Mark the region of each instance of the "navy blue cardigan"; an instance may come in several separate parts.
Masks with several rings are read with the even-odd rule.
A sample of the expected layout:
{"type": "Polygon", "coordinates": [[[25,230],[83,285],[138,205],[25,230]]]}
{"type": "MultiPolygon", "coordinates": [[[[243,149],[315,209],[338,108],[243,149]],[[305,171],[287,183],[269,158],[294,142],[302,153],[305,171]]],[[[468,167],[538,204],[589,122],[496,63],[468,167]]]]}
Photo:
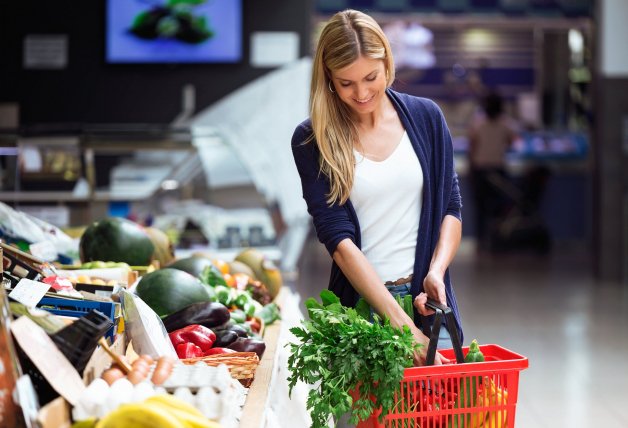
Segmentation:
{"type": "MultiPolygon", "coordinates": [[[[422,167],[424,181],[423,198],[418,233],[411,293],[414,297],[423,290],[423,280],[428,272],[432,256],[438,240],[441,224],[446,214],[461,219],[461,203],[457,175],[454,168],[453,151],[450,133],[440,109],[433,101],[401,93],[388,89],[387,94],[394,106],[408,135],[422,167]]],[[[361,249],[361,238],[358,218],[350,200],[342,205],[336,203],[330,206],[326,202],[329,186],[327,177],[320,172],[318,148],[315,141],[303,143],[313,134],[309,118],[297,126],[292,137],[292,149],[297,169],[301,179],[303,194],[319,240],[324,244],[331,256],[342,239],[349,238],[361,249]]],[[[359,296],[335,262],[332,262],[329,289],[339,296],[344,306],[355,306],[359,296]]],[[[448,306],[453,309],[462,338],[459,312],[448,269],[444,277],[448,306]]],[[[420,326],[420,317],[416,316],[417,324],[420,326]]]]}

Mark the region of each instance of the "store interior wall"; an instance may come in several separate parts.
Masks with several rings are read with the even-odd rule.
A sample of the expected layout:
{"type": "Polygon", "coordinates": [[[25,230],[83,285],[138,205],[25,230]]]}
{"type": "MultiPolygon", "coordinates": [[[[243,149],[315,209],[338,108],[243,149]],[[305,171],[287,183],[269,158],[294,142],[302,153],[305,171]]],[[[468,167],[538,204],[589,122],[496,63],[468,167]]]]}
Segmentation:
{"type": "Polygon", "coordinates": [[[236,64],[165,64],[117,65],[105,63],[105,0],[79,2],[67,0],[48,2],[26,0],[15,2],[0,2],[0,103],[18,103],[20,125],[48,123],[82,124],[89,123],[170,123],[181,111],[182,91],[185,85],[194,85],[197,110],[208,106],[245,84],[267,73],[272,68],[255,68],[249,64],[250,38],[253,33],[263,31],[288,31],[298,33],[300,41],[299,54],[303,56],[309,53],[309,24],[312,1],[270,0],[242,1],[243,15],[243,60],[236,64]],[[24,36],[36,34],[68,35],[68,66],[61,70],[27,70],[22,67],[24,36]]]}
{"type": "MultiPolygon", "coordinates": [[[[278,0],[243,1],[243,59],[239,64],[139,65],[114,65],[105,63],[105,1],[75,2],[61,0],[53,3],[25,0],[0,3],[0,103],[16,103],[19,107],[19,124],[24,125],[47,123],[54,124],[124,123],[169,123],[181,112],[181,92],[186,85],[194,85],[197,112],[223,98],[237,89],[269,72],[271,68],[254,68],[249,62],[251,34],[258,31],[294,31],[300,35],[299,56],[310,54],[309,46],[313,0],[300,1],[278,0]],[[24,37],[30,34],[61,34],[69,36],[69,56],[67,68],[60,70],[25,70],[22,65],[24,37]]],[[[626,39],[626,27],[603,20],[626,16],[626,3],[622,0],[605,0],[598,5],[600,55],[606,61],[596,82],[596,130],[594,135],[596,170],[594,189],[594,226],[595,251],[600,271],[615,279],[625,271],[628,243],[627,233],[616,233],[626,230],[626,180],[626,152],[621,152],[627,107],[624,99],[612,95],[627,92],[628,59],[621,41],[626,39]]],[[[564,216],[556,216],[552,207],[552,219],[572,219],[555,223],[565,237],[587,238],[587,213],[580,212],[575,219],[566,212],[564,216]],[[576,225],[569,229],[564,225],[576,225]]],[[[579,181],[578,201],[586,201],[587,183],[579,181]]]]}
{"type": "Polygon", "coordinates": [[[628,96],[628,52],[624,43],[628,38],[628,29],[625,24],[628,13],[628,3],[622,0],[604,0],[599,2],[597,12],[599,24],[598,70],[596,86],[595,168],[595,218],[594,222],[595,250],[595,268],[599,277],[606,280],[628,282],[628,96]]]}

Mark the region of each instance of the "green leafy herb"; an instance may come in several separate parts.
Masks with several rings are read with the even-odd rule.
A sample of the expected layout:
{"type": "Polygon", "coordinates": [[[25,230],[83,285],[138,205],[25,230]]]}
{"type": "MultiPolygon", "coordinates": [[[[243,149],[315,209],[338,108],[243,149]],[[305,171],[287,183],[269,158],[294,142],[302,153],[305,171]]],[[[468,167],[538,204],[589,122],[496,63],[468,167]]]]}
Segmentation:
{"type": "Polygon", "coordinates": [[[199,278],[201,282],[205,284],[213,287],[218,285],[227,286],[227,284],[222,274],[215,265],[210,265],[205,267],[201,274],[199,278]]]}
{"type": "Polygon", "coordinates": [[[337,418],[350,411],[350,423],[354,424],[371,416],[377,408],[381,408],[380,421],[394,407],[395,394],[399,389],[405,368],[412,365],[414,352],[418,348],[408,327],[404,326],[403,331],[392,327],[387,319],[381,320],[375,313],[373,324],[353,309],[342,306],[337,296],[326,290],[321,293],[322,304],[311,298],[305,302],[310,320],[303,322],[301,327],[295,327],[290,330],[301,342],[289,344],[291,352],[288,362],[291,372],[289,379],[290,393],[298,380],[317,385],[308,395],[307,407],[310,411],[314,428],[327,427],[330,417],[337,418]],[[358,393],[355,401],[351,395],[352,391],[358,393]]]}
{"type": "Polygon", "coordinates": [[[261,309],[254,314],[260,318],[264,321],[265,325],[270,325],[275,321],[281,318],[278,306],[274,303],[269,303],[261,309]]]}

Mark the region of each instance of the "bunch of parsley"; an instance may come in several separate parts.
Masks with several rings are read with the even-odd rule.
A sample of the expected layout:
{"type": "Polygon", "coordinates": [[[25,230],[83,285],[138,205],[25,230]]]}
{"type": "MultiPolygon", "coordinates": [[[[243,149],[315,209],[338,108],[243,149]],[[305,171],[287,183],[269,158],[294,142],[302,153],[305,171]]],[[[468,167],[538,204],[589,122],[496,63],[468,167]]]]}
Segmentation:
{"type": "Polygon", "coordinates": [[[288,378],[290,393],[298,380],[317,386],[308,395],[307,406],[312,418],[312,428],[327,427],[330,416],[337,418],[350,411],[350,423],[355,424],[370,417],[376,409],[381,408],[380,421],[394,405],[394,395],[399,389],[405,368],[412,366],[414,350],[418,347],[407,325],[401,330],[392,327],[386,318],[382,322],[376,314],[372,323],[353,309],[342,306],[337,296],[326,290],[321,293],[322,305],[312,298],[305,302],[310,320],[303,322],[301,327],[295,327],[290,330],[302,343],[289,343],[291,351],[288,364],[292,373],[288,378]],[[353,400],[350,393],[359,388],[357,400],[353,400]]]}

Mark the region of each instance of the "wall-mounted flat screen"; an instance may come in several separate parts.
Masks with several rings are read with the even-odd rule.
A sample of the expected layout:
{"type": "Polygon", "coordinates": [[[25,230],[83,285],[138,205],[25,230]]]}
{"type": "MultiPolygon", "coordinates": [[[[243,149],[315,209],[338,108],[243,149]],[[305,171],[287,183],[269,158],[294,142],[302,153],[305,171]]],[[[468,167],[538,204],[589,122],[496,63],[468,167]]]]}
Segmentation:
{"type": "Polygon", "coordinates": [[[242,57],[242,0],[107,0],[106,21],[106,62],[113,63],[229,63],[239,62],[242,57]]]}

